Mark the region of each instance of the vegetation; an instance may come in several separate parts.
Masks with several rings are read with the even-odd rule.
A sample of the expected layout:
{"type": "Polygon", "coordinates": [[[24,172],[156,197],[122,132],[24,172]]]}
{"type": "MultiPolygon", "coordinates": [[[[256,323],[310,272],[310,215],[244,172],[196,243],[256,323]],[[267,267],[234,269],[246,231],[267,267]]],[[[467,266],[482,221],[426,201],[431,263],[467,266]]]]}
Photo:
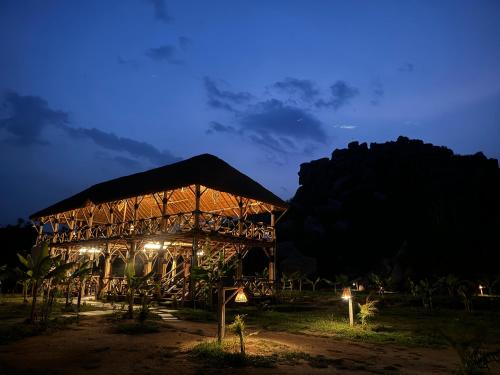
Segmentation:
{"type": "MultiPolygon", "coordinates": [[[[293,297],[294,303],[269,306],[266,310],[251,306],[228,308],[227,319],[232,319],[239,314],[245,314],[247,324],[259,330],[263,329],[332,337],[336,339],[345,339],[377,343],[391,343],[408,346],[439,347],[448,346],[447,342],[439,332],[444,331],[459,336],[465,331],[471,329],[482,331],[484,343],[488,345],[500,345],[500,327],[490,323],[500,319],[500,300],[478,298],[483,304],[489,303],[473,313],[465,313],[450,306],[446,306],[442,296],[434,296],[438,305],[432,313],[422,308],[419,300],[407,295],[386,294],[383,301],[377,303],[378,312],[376,322],[372,322],[368,319],[365,325],[349,326],[346,315],[346,307],[338,297],[333,296],[331,292],[308,292],[288,291],[293,297]],[[301,295],[305,298],[305,302],[300,302],[301,295]]],[[[199,321],[216,321],[214,313],[199,309],[181,309],[173,314],[181,319],[199,321]]],[[[357,294],[356,298],[365,298],[357,294]]]]}
{"type": "MultiPolygon", "coordinates": [[[[302,352],[283,350],[276,350],[275,353],[269,355],[255,354],[247,354],[245,355],[240,352],[235,352],[232,347],[232,343],[228,340],[224,340],[221,344],[216,341],[204,342],[193,347],[190,351],[190,356],[198,362],[199,361],[210,367],[220,368],[229,367],[246,367],[269,368],[275,367],[279,364],[296,365],[303,361],[316,368],[325,368],[331,365],[337,365],[339,360],[328,358],[320,355],[315,356],[302,352]]],[[[257,351],[260,343],[256,343],[257,351]]]]}
{"type": "Polygon", "coordinates": [[[363,326],[367,326],[368,320],[374,317],[378,311],[376,304],[379,302],[376,300],[370,300],[370,299],[369,295],[366,299],[366,300],[365,304],[358,304],[359,308],[358,317],[360,321],[363,326]]]}
{"type": "Polygon", "coordinates": [[[146,319],[149,311],[150,293],[154,290],[155,286],[150,280],[154,274],[154,270],[143,276],[136,276],[134,262],[129,261],[126,265],[125,270],[125,275],[127,282],[128,289],[127,292],[127,298],[128,308],[127,312],[129,320],[133,318],[133,308],[135,295],[138,293],[141,299],[141,308],[140,315],[143,322],[146,319]]]}

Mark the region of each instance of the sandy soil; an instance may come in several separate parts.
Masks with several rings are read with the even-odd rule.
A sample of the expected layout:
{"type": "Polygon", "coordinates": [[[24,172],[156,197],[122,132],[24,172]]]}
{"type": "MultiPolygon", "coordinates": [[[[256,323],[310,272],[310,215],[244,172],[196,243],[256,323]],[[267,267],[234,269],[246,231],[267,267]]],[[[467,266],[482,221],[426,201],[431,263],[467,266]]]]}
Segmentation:
{"type": "Polygon", "coordinates": [[[241,374],[431,374],[451,374],[456,367],[457,357],[451,350],[437,349],[410,348],[343,341],[313,336],[299,335],[280,332],[261,332],[249,340],[248,352],[254,351],[258,342],[260,354],[265,354],[267,346],[271,350],[285,350],[302,351],[314,355],[322,355],[335,360],[335,364],[325,368],[314,368],[305,362],[298,365],[280,365],[276,368],[213,369],[207,368],[189,358],[186,349],[199,342],[212,339],[215,334],[215,326],[211,324],[180,321],[166,324],[159,333],[139,335],[128,335],[112,333],[110,322],[103,317],[86,317],[78,325],[47,335],[28,338],[14,343],[8,346],[0,346],[0,373],[4,375],[73,374],[109,375],[148,374],[207,374],[236,373],[241,374]]]}

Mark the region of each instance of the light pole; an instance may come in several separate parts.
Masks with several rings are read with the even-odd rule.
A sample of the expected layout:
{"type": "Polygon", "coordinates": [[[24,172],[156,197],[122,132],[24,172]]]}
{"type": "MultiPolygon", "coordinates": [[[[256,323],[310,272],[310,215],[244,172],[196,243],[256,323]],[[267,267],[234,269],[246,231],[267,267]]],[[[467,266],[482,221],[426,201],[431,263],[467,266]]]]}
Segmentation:
{"type": "Polygon", "coordinates": [[[344,300],[348,300],[349,306],[349,318],[350,326],[354,326],[353,309],[352,296],[351,289],[349,288],[344,288],[343,291],[342,297],[344,300]]]}
{"type": "Polygon", "coordinates": [[[235,296],[235,302],[240,303],[245,303],[249,300],[244,292],[243,287],[224,287],[222,281],[220,281],[218,287],[218,320],[217,339],[220,344],[225,336],[225,307],[228,302],[235,296]],[[226,300],[225,294],[227,290],[235,290],[226,300]]]}

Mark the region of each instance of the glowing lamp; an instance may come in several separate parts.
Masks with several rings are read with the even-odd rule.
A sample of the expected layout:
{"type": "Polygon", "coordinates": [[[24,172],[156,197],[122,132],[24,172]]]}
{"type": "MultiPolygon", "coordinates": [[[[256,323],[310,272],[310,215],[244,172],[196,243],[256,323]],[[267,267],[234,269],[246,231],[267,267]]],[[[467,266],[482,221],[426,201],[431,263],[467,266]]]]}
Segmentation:
{"type": "Polygon", "coordinates": [[[164,246],[161,243],[157,242],[148,242],[144,245],[144,249],[147,250],[159,250],[164,246]]]}
{"type": "Polygon", "coordinates": [[[343,289],[342,298],[346,300],[348,300],[352,298],[352,296],[351,289],[348,287],[343,289]]]}
{"type": "Polygon", "coordinates": [[[482,296],[485,294],[483,292],[484,286],[480,285],[479,284],[480,295],[482,296]]]}
{"type": "Polygon", "coordinates": [[[243,289],[244,288],[239,288],[236,295],[235,300],[236,303],[244,303],[248,302],[248,299],[243,289]]]}
{"type": "Polygon", "coordinates": [[[79,252],[80,254],[91,253],[98,253],[99,251],[99,249],[95,248],[88,248],[82,247],[84,248],[80,248],[79,252]]]}
{"type": "Polygon", "coordinates": [[[204,251],[201,249],[199,250],[198,250],[196,254],[198,255],[196,256],[203,256],[204,255],[204,251]]]}

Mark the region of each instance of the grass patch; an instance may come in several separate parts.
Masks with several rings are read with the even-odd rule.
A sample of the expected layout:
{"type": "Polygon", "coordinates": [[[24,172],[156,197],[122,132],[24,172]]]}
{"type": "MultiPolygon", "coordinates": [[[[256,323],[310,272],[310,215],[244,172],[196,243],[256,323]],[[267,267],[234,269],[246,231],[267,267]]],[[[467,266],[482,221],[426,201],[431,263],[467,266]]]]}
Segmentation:
{"type": "Polygon", "coordinates": [[[187,308],[183,308],[172,312],[171,314],[179,319],[191,321],[201,322],[205,322],[216,321],[216,314],[215,312],[199,309],[187,308]]]}
{"type": "Polygon", "coordinates": [[[252,355],[252,354],[243,355],[229,350],[230,345],[225,342],[221,344],[215,341],[201,343],[192,348],[190,353],[190,357],[196,360],[202,361],[206,365],[210,367],[220,368],[227,367],[262,367],[266,368],[275,367],[277,360],[277,356],[252,355]]]}
{"type": "Polygon", "coordinates": [[[198,344],[191,349],[190,353],[190,357],[196,361],[200,361],[205,365],[209,367],[219,368],[232,367],[244,367],[271,368],[275,367],[279,364],[294,365],[302,363],[306,363],[315,368],[326,368],[333,365],[338,365],[339,360],[325,357],[320,355],[314,356],[304,352],[288,351],[282,351],[268,355],[242,354],[234,351],[234,347],[232,343],[228,341],[224,341],[220,344],[216,341],[211,341],[198,344]]]}

